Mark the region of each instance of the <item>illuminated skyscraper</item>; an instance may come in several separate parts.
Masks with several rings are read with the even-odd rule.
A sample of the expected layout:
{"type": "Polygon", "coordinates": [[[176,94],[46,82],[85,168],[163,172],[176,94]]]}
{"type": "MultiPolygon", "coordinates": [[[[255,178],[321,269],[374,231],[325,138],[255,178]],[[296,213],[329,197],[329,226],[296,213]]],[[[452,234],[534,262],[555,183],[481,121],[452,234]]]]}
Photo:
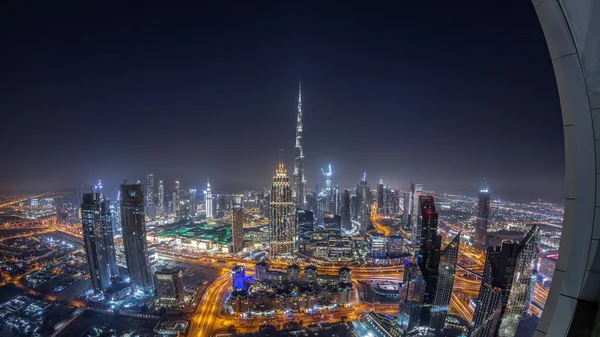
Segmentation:
{"type": "Polygon", "coordinates": [[[174,214],[177,218],[181,216],[181,197],[180,184],[178,180],[176,180],[175,183],[175,190],[173,196],[173,204],[174,214]]]}
{"type": "Polygon", "coordinates": [[[328,168],[329,169],[327,172],[322,169],[322,172],[325,179],[325,194],[326,206],[325,211],[332,213],[335,213],[335,208],[334,189],[332,185],[332,174],[331,165],[329,165],[328,168]]]}
{"type": "Polygon", "coordinates": [[[476,308],[470,328],[469,337],[485,337],[490,336],[507,337],[515,335],[519,322],[528,309],[531,298],[531,291],[535,284],[534,280],[537,276],[536,263],[538,256],[539,234],[540,228],[535,224],[521,242],[503,242],[502,246],[487,247],[486,259],[480,291],[476,303],[476,308]]]}
{"type": "Polygon", "coordinates": [[[233,209],[232,216],[232,235],[233,253],[237,253],[242,250],[243,250],[244,242],[243,238],[244,234],[243,223],[244,218],[244,214],[243,209],[241,205],[235,205],[233,209]]]}
{"type": "Polygon", "coordinates": [[[481,187],[479,192],[477,208],[476,217],[476,227],[474,239],[479,245],[486,246],[487,234],[489,218],[490,208],[490,194],[489,189],[484,179],[481,187]]]}
{"type": "Polygon", "coordinates": [[[302,98],[301,81],[299,85],[297,117],[295,155],[295,162],[293,178],[293,185],[292,196],[296,207],[304,209],[306,204],[305,193],[305,189],[306,183],[304,173],[303,137],[303,124],[302,120],[303,116],[302,107],[302,98]]]}
{"type": "Polygon", "coordinates": [[[153,281],[150,269],[147,253],[146,230],[144,212],[144,197],[143,186],[140,184],[121,184],[121,218],[124,248],[127,265],[132,284],[137,288],[149,288],[153,286],[153,281]]]}
{"type": "Polygon", "coordinates": [[[359,195],[360,212],[361,226],[361,230],[363,233],[366,232],[371,223],[370,215],[371,211],[370,206],[370,198],[371,194],[367,184],[366,173],[364,173],[359,185],[360,194],[359,195]]]}
{"type": "Polygon", "coordinates": [[[164,198],[164,185],[162,180],[160,180],[158,184],[158,188],[157,207],[157,215],[160,217],[165,215],[164,198]]]}
{"type": "Polygon", "coordinates": [[[407,227],[412,233],[412,242],[413,254],[415,254],[419,249],[421,238],[421,225],[419,221],[420,216],[419,211],[420,207],[419,202],[419,198],[423,190],[422,184],[415,184],[411,182],[410,196],[409,223],[407,227]]]}
{"type": "Polygon", "coordinates": [[[295,246],[296,235],[295,230],[295,207],[292,201],[289,179],[282,160],[280,160],[276,174],[273,178],[273,182],[270,197],[270,253],[271,257],[284,254],[291,254],[295,246]]]}
{"type": "Polygon", "coordinates": [[[209,219],[213,218],[213,210],[214,212],[213,199],[210,184],[210,182],[207,182],[207,186],[205,202],[206,214],[206,218],[209,219]]]}
{"type": "Polygon", "coordinates": [[[438,215],[436,211],[433,196],[419,196],[419,221],[421,230],[419,251],[414,262],[406,264],[401,296],[400,310],[398,318],[398,322],[402,330],[401,336],[426,335],[430,334],[441,335],[450,302],[454,279],[455,270],[458,254],[460,233],[451,241],[445,249],[441,250],[442,240],[441,235],[437,234],[438,226],[438,215]]]}
{"type": "Polygon", "coordinates": [[[102,193],[85,193],[82,197],[82,202],[81,206],[82,214],[82,224],[84,244],[90,273],[90,277],[94,290],[98,292],[105,292],[111,285],[111,278],[118,275],[118,270],[115,257],[113,235],[112,218],[108,201],[103,199],[102,193]]]}
{"type": "Polygon", "coordinates": [[[146,216],[152,221],[155,217],[155,207],[154,182],[154,178],[153,174],[148,174],[147,177],[146,201],[146,216]]]}
{"type": "Polygon", "coordinates": [[[189,192],[189,208],[190,214],[188,214],[192,217],[195,217],[197,212],[197,199],[196,201],[197,190],[195,189],[190,189],[189,192]]]}

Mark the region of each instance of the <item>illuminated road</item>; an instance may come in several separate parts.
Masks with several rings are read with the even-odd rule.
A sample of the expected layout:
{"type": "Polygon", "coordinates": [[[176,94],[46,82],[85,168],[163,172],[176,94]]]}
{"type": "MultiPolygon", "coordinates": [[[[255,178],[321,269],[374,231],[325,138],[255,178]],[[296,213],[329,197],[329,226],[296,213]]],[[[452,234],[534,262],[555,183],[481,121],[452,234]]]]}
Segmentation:
{"type": "Polygon", "coordinates": [[[18,203],[26,201],[32,198],[37,198],[50,194],[50,192],[46,192],[38,195],[32,196],[30,196],[9,202],[2,204],[0,204],[0,208],[4,208],[18,203]]]}
{"type": "MultiPolygon", "coordinates": [[[[484,251],[476,247],[461,244],[459,254],[459,264],[457,268],[449,312],[460,315],[468,321],[472,321],[473,311],[469,305],[469,300],[477,297],[479,290],[485,259],[484,251]]],[[[205,300],[200,303],[192,321],[192,327],[190,336],[209,336],[210,332],[227,328],[231,324],[235,325],[238,331],[250,332],[256,330],[265,321],[243,321],[242,325],[230,318],[219,318],[219,314],[223,305],[221,301],[228,292],[230,285],[230,277],[224,277],[210,285],[207,291],[205,300]]],[[[218,256],[180,251],[159,247],[155,249],[162,258],[176,260],[205,267],[231,269],[234,264],[245,264],[247,271],[252,271],[257,261],[234,257],[218,256]]],[[[404,265],[393,266],[351,266],[353,281],[362,280],[388,280],[401,282],[403,274],[404,265]]],[[[330,312],[326,321],[341,320],[344,316],[350,320],[356,319],[374,309],[388,313],[397,312],[397,308],[373,306],[362,303],[358,307],[330,312]]],[[[535,289],[530,311],[539,317],[548,294],[547,290],[537,284],[535,289]]],[[[319,273],[333,275],[346,264],[335,265],[330,263],[325,265],[317,263],[319,273]]],[[[272,269],[284,270],[290,263],[289,261],[267,261],[272,269]]],[[[302,319],[303,323],[313,322],[320,322],[319,318],[296,314],[293,319],[302,319]]],[[[60,231],[81,238],[80,229],[58,227],[60,231]]],[[[268,320],[269,324],[282,325],[290,319],[276,318],[268,320]]],[[[312,263],[296,263],[303,268],[312,263]]],[[[447,243],[450,238],[444,238],[447,243]]]]}

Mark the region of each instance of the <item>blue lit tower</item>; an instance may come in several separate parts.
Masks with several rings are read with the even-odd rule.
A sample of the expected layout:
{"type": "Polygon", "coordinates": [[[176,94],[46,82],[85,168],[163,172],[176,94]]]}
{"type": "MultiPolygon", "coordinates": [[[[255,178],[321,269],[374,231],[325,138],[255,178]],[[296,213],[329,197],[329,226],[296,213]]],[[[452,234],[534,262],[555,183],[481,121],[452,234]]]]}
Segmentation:
{"type": "Polygon", "coordinates": [[[152,288],[153,282],[147,254],[146,229],[144,211],[144,197],[143,186],[140,184],[125,184],[121,184],[121,218],[123,239],[125,255],[129,274],[133,285],[137,288],[152,288]]]}
{"type": "Polygon", "coordinates": [[[293,182],[292,197],[297,208],[301,208],[304,209],[306,204],[305,190],[306,182],[304,174],[303,136],[303,126],[302,97],[301,82],[299,82],[298,104],[297,111],[296,141],[295,146],[295,161],[293,177],[293,182]]]}
{"type": "Polygon", "coordinates": [[[476,220],[475,237],[474,235],[475,242],[485,247],[486,243],[488,226],[490,209],[490,195],[489,188],[484,178],[481,187],[479,191],[477,209],[476,216],[476,220]]]}
{"type": "Polygon", "coordinates": [[[280,255],[292,254],[295,247],[296,236],[295,229],[295,207],[292,198],[288,175],[281,158],[274,177],[270,197],[270,225],[269,229],[270,235],[270,256],[273,257],[280,255]]]}
{"type": "Polygon", "coordinates": [[[245,290],[245,281],[246,277],[245,272],[245,267],[242,265],[235,265],[232,270],[232,285],[235,291],[240,290],[245,290]]]}
{"type": "Polygon", "coordinates": [[[487,248],[483,277],[472,323],[470,327],[469,336],[476,337],[499,336],[503,337],[514,336],[519,322],[528,309],[531,298],[532,279],[537,274],[536,263],[538,257],[539,235],[540,228],[535,224],[521,242],[503,242],[501,246],[487,248]]]}

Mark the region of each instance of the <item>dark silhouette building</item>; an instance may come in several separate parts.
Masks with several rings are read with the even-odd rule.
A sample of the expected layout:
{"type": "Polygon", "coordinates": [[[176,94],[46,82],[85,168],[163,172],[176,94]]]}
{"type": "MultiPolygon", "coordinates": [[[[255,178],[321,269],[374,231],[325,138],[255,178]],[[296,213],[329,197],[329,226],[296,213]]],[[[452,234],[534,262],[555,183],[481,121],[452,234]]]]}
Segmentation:
{"type": "Polygon", "coordinates": [[[94,291],[103,292],[111,287],[111,278],[118,275],[114,246],[112,216],[109,201],[104,199],[102,193],[88,193],[83,194],[81,208],[84,245],[90,271],[90,277],[94,291]]]}
{"type": "Polygon", "coordinates": [[[147,254],[146,229],[144,211],[144,194],[142,184],[121,184],[121,218],[124,248],[127,265],[132,284],[137,288],[149,288],[153,286],[153,280],[149,264],[149,260],[147,254]]]}
{"type": "Polygon", "coordinates": [[[480,291],[476,303],[476,308],[470,328],[469,336],[474,337],[501,336],[514,336],[520,321],[529,306],[531,299],[531,292],[535,286],[535,278],[537,274],[536,263],[538,256],[539,234],[539,227],[535,224],[521,242],[504,242],[502,246],[488,247],[486,254],[486,261],[480,291]]]}

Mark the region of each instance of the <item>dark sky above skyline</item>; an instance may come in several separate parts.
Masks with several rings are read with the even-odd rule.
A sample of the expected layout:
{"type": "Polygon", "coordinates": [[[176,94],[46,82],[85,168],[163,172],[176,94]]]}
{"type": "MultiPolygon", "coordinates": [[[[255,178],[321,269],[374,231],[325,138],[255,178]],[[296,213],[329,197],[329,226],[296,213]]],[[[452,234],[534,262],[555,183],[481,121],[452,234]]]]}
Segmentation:
{"type": "Polygon", "coordinates": [[[421,182],[429,190],[475,194],[481,179],[486,176],[496,197],[525,201],[539,198],[560,202],[564,189],[564,147],[557,90],[547,48],[531,2],[512,0],[508,1],[468,1],[460,5],[448,1],[355,3],[326,1],[274,2],[211,2],[175,8],[173,3],[143,4],[94,7],[74,1],[69,7],[54,2],[34,5],[13,1],[2,4],[3,46],[0,53],[0,109],[2,113],[0,191],[69,190],[102,179],[111,188],[124,179],[143,180],[150,171],[169,188],[177,178],[184,187],[203,188],[208,175],[216,190],[238,191],[249,188],[269,186],[277,161],[279,148],[284,148],[288,173],[293,170],[297,81],[303,81],[306,171],[309,189],[323,180],[319,168],[332,163],[335,184],[351,188],[366,170],[371,186],[380,178],[396,187],[407,187],[410,180],[421,182]]]}

